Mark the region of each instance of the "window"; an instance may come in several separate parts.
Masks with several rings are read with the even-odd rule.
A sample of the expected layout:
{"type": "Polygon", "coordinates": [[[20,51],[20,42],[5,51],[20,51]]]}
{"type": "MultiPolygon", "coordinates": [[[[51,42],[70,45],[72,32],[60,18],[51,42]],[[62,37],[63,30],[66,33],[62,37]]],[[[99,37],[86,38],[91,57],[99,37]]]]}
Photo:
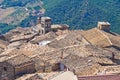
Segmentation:
{"type": "Polygon", "coordinates": [[[5,70],[3,71],[7,71],[7,68],[6,67],[2,68],[5,70]]]}

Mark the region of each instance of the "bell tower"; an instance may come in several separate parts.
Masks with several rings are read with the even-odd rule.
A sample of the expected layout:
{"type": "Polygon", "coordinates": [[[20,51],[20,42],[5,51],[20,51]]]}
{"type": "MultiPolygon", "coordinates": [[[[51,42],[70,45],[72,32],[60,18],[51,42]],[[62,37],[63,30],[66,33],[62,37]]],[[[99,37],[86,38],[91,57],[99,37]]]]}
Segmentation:
{"type": "Polygon", "coordinates": [[[46,34],[48,32],[51,31],[51,18],[49,17],[41,17],[41,26],[44,30],[46,34]]]}

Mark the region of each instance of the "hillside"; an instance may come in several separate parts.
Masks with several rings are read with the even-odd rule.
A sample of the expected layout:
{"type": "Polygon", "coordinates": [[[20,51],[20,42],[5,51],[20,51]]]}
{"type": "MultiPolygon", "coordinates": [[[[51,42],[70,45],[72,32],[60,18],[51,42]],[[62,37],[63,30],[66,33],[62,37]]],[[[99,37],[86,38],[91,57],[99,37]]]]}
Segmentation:
{"type": "Polygon", "coordinates": [[[13,1],[5,0],[0,0],[0,15],[1,13],[0,18],[0,33],[5,33],[12,29],[16,28],[18,26],[25,27],[29,27],[36,23],[36,16],[31,14],[34,13],[32,12],[39,11],[41,8],[41,0],[31,0],[33,1],[29,0],[23,0],[25,1],[17,0],[11,0],[13,1]]]}
{"type": "Polygon", "coordinates": [[[0,14],[4,14],[2,15],[0,15],[0,33],[5,33],[12,29],[16,28],[17,26],[24,27],[29,27],[36,24],[36,22],[37,16],[32,14],[36,11],[36,12],[40,10],[41,8],[45,8],[46,12],[45,16],[50,16],[52,19],[54,24],[55,23],[62,23],[70,25],[70,28],[73,29],[89,29],[95,27],[98,21],[107,21],[111,23],[112,25],[111,29],[112,31],[120,34],[120,26],[119,28],[120,22],[120,0],[104,0],[100,1],[92,0],[42,0],[44,4],[43,6],[41,0],[4,0],[0,0],[0,14]]]}
{"type": "Polygon", "coordinates": [[[120,32],[120,26],[119,28],[120,22],[120,0],[98,0],[100,1],[92,0],[43,0],[44,4],[45,2],[44,7],[45,7],[47,12],[46,11],[46,15],[51,17],[53,20],[53,22],[58,23],[66,23],[70,25],[71,27],[71,29],[88,29],[94,27],[96,26],[94,25],[96,25],[98,21],[109,21],[112,25],[111,30],[115,32],[120,33],[119,30],[120,32]]]}

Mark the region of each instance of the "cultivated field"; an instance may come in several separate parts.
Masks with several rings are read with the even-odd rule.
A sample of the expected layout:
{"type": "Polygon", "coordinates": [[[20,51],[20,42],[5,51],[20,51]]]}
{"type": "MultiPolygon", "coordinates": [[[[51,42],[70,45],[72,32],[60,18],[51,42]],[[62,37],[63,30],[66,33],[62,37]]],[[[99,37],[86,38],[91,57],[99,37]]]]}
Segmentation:
{"type": "Polygon", "coordinates": [[[1,9],[0,7],[0,20],[4,19],[5,17],[9,15],[15,11],[15,9],[13,8],[1,9]]]}

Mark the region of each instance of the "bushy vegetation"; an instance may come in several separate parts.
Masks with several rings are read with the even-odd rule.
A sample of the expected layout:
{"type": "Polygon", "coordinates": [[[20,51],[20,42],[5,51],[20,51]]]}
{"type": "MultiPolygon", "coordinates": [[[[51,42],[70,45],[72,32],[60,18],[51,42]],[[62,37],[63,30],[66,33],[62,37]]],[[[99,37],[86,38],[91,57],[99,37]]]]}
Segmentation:
{"type": "Polygon", "coordinates": [[[120,33],[120,26],[119,28],[120,22],[120,0],[42,0],[44,1],[46,10],[47,10],[46,15],[51,17],[52,18],[54,23],[65,23],[70,25],[71,29],[89,29],[96,26],[98,21],[107,21],[111,23],[111,30],[115,32],[120,33]],[[48,5],[52,6],[54,7],[49,7],[48,5]],[[54,4],[55,3],[57,4],[54,4]]]}
{"type": "Polygon", "coordinates": [[[32,1],[34,0],[4,0],[2,3],[2,4],[4,8],[11,7],[18,6],[22,7],[26,5],[28,2],[32,1]]]}
{"type": "Polygon", "coordinates": [[[23,27],[29,27],[36,23],[36,17],[28,14],[32,13],[32,10],[36,10],[37,11],[41,9],[40,4],[41,0],[3,0],[2,4],[1,2],[0,5],[3,9],[5,9],[11,7],[12,7],[16,10],[14,12],[8,15],[0,21],[0,33],[5,33],[11,29],[12,29],[18,26],[23,27]]]}
{"type": "MultiPolygon", "coordinates": [[[[73,29],[89,29],[93,27],[96,27],[98,21],[107,21],[111,23],[111,30],[115,32],[120,33],[120,26],[119,28],[120,22],[120,0],[42,0],[44,2],[44,6],[43,6],[46,10],[46,16],[50,16],[52,19],[53,23],[61,23],[70,25],[70,28],[73,29]]],[[[17,8],[19,9],[7,17],[12,16],[17,18],[13,21],[12,21],[10,25],[3,22],[0,26],[1,28],[0,28],[1,30],[0,31],[4,33],[10,29],[14,28],[16,26],[28,27],[32,25],[30,24],[35,24],[36,22],[36,17],[31,15],[30,15],[26,17],[25,7],[26,8],[28,8],[30,10],[39,10],[41,8],[39,3],[41,0],[5,0],[1,3],[3,8],[14,7],[17,9],[17,8]],[[21,7],[21,9],[23,8],[24,10],[21,10],[17,7],[21,7]],[[10,26],[8,30],[7,26],[10,26]],[[3,27],[2,29],[3,25],[5,26],[4,29],[3,27]]],[[[3,19],[7,21],[7,18],[3,19]]]]}
{"type": "Polygon", "coordinates": [[[0,34],[3,33],[3,34],[9,31],[10,30],[15,28],[17,26],[13,25],[4,23],[0,23],[0,34]]]}
{"type": "Polygon", "coordinates": [[[29,15],[31,16],[29,16],[23,20],[22,21],[19,25],[19,26],[24,27],[30,27],[36,24],[37,20],[37,17],[35,16],[29,15]]]}

